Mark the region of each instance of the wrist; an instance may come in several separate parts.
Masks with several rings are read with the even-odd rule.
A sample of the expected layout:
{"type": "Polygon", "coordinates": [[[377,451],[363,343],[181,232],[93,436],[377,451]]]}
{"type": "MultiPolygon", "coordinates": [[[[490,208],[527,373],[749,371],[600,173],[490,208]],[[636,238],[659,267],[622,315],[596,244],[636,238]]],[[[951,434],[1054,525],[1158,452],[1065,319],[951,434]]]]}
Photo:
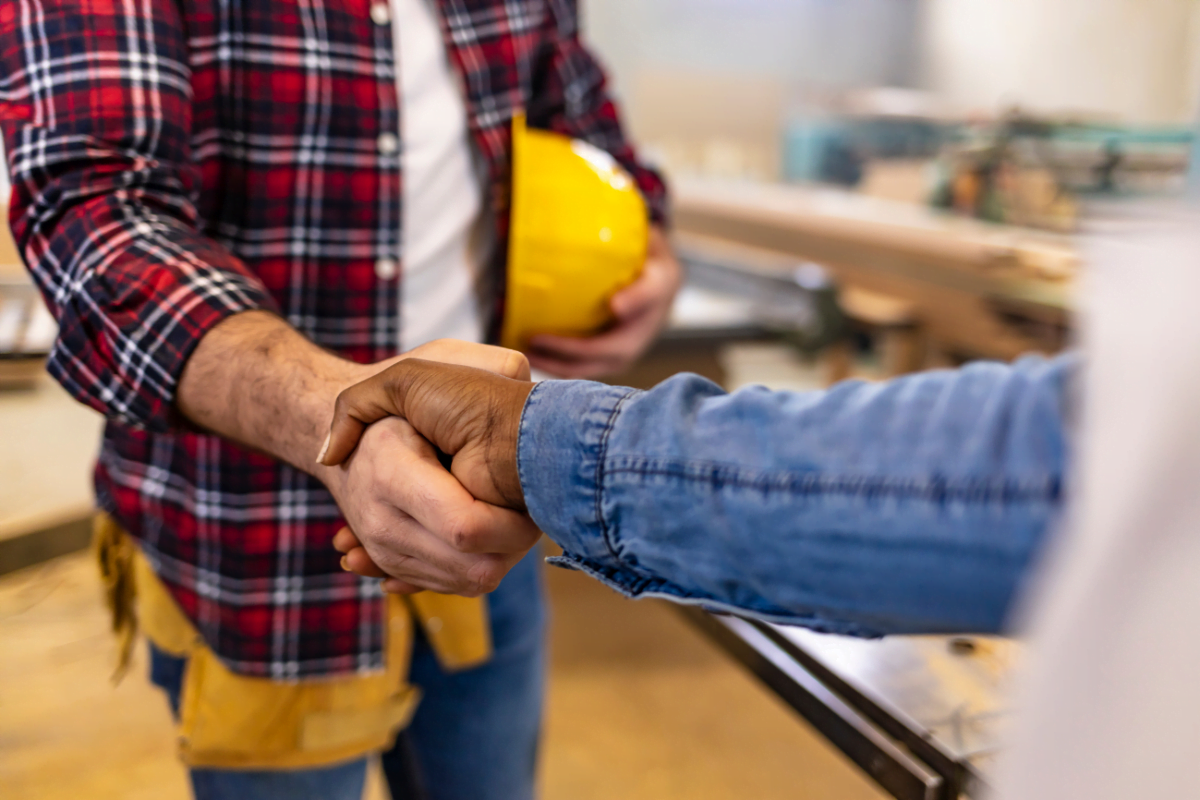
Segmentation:
{"type": "Polygon", "coordinates": [[[495,415],[487,455],[488,466],[495,487],[510,507],[522,509],[526,507],[523,489],[520,480],[517,457],[519,444],[521,421],[526,401],[536,384],[524,381],[505,381],[502,386],[503,390],[495,407],[495,415]]]}
{"type": "Polygon", "coordinates": [[[327,444],[338,396],[347,389],[368,379],[386,365],[382,364],[367,365],[349,361],[331,355],[329,363],[321,366],[315,385],[304,402],[301,416],[305,419],[298,425],[305,429],[317,431],[315,446],[303,468],[323,482],[332,491],[336,492],[345,480],[345,469],[341,466],[326,466],[320,463],[320,459],[327,444]]]}
{"type": "Polygon", "coordinates": [[[346,360],[315,345],[277,315],[260,311],[247,311],[228,318],[207,332],[184,368],[177,394],[177,406],[182,415],[196,426],[289,463],[329,483],[336,473],[318,468],[315,459],[328,432],[338,394],[392,363],[365,365],[346,360]]]}

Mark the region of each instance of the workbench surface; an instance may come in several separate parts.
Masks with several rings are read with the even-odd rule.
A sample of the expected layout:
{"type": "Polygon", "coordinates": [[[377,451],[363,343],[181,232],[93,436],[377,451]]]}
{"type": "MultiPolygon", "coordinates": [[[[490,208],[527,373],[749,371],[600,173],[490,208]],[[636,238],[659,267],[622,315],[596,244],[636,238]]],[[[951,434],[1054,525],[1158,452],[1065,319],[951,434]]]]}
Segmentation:
{"type": "Polygon", "coordinates": [[[1029,351],[1054,352],[1062,345],[1059,329],[1069,325],[1080,263],[1073,237],[955,217],[922,206],[868,197],[849,191],[820,187],[685,179],[673,185],[673,218],[677,235],[695,242],[727,242],[821,264],[840,285],[859,288],[911,303],[926,334],[944,350],[968,357],[1010,359],[1029,351]],[[1049,336],[1033,335],[1027,326],[1009,324],[1013,313],[1055,330],[1049,336]]]}
{"type": "Polygon", "coordinates": [[[0,460],[0,541],[27,534],[32,531],[51,527],[66,520],[90,515],[94,505],[91,474],[100,439],[103,421],[100,415],[72,399],[48,376],[43,376],[32,389],[0,391],[0,439],[3,443],[3,456],[0,460]]]}

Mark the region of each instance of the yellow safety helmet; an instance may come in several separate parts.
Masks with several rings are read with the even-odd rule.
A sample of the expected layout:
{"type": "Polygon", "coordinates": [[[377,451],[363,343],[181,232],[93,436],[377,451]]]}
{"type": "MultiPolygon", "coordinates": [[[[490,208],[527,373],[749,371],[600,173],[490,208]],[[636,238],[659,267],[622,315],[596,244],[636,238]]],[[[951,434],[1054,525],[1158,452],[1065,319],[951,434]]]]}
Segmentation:
{"type": "Polygon", "coordinates": [[[633,179],[610,154],[585,142],[551,132],[527,129],[523,115],[517,115],[512,122],[513,155],[511,215],[506,304],[501,341],[506,348],[525,349],[534,334],[588,335],[611,321],[609,300],[614,293],[635,280],[644,264],[649,236],[646,205],[633,179]]]}

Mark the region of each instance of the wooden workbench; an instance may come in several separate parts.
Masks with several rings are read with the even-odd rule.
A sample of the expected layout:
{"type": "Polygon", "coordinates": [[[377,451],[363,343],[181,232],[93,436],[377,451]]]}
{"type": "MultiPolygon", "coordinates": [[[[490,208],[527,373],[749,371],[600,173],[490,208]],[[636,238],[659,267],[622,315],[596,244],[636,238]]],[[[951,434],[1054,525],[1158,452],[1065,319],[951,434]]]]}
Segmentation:
{"type": "Polygon", "coordinates": [[[1026,351],[1053,351],[1062,346],[1062,332],[1069,324],[1078,259],[1069,237],[951,217],[920,206],[879,199],[834,189],[778,185],[685,180],[673,186],[673,215],[679,236],[710,241],[721,240],[817,263],[828,269],[839,283],[902,299],[913,305],[928,336],[941,348],[956,355],[1010,359],[1026,351]]]}
{"type": "Polygon", "coordinates": [[[94,506],[91,476],[103,424],[101,416],[72,399],[47,376],[30,389],[0,392],[0,437],[5,447],[0,462],[0,575],[86,545],[94,506]]]}
{"type": "MultiPolygon", "coordinates": [[[[101,416],[73,400],[45,374],[25,389],[0,391],[0,441],[4,446],[0,464],[0,574],[76,549],[87,543],[94,505],[91,475],[103,423],[101,416]]],[[[0,228],[0,278],[24,276],[24,272],[5,222],[0,228]]],[[[7,209],[0,205],[0,212],[7,220],[7,209]]]]}

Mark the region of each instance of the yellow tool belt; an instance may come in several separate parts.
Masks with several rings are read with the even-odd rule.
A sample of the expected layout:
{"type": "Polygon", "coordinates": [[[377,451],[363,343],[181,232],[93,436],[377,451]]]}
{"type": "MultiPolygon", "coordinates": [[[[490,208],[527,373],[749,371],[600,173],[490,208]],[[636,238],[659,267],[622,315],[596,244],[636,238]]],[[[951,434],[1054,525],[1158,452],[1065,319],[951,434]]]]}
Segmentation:
{"type": "Polygon", "coordinates": [[[381,672],[298,682],[282,682],[236,674],[227,668],[206,645],[152,569],[134,541],[110,516],[100,513],[94,525],[94,547],[120,647],[117,680],[126,671],[138,628],[161,650],[186,660],[178,724],[180,756],[189,767],[261,769],[316,767],[354,758],[391,747],[397,732],[407,725],[420,698],[420,689],[407,683],[415,623],[420,623],[443,669],[458,670],[477,666],[490,658],[492,646],[485,601],[426,592],[407,597],[389,596],[386,601],[385,669],[381,672]]]}

